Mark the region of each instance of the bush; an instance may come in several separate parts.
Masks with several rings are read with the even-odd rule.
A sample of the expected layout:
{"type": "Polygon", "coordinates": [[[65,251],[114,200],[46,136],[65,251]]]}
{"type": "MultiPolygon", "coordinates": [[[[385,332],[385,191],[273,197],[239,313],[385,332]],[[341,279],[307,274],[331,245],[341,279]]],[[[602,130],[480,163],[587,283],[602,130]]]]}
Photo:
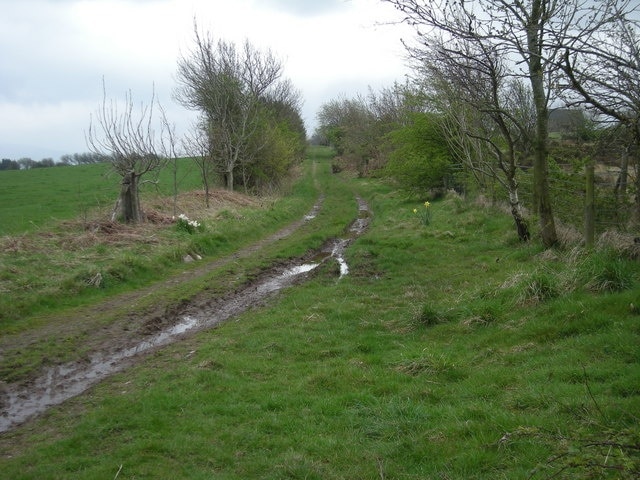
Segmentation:
{"type": "Polygon", "coordinates": [[[436,116],[425,114],[414,114],[408,124],[390,133],[391,142],[394,148],[386,168],[386,173],[397,181],[402,189],[420,195],[432,189],[441,189],[449,187],[452,165],[451,155],[443,135],[440,131],[439,121],[436,116]]]}

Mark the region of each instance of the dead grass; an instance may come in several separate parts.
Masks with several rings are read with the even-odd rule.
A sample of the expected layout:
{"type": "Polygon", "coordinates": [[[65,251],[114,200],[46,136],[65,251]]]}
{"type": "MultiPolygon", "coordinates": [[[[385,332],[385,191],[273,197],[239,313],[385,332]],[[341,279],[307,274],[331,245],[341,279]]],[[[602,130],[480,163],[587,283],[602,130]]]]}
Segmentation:
{"type": "Polygon", "coordinates": [[[636,243],[635,237],[631,234],[615,231],[607,231],[600,235],[596,244],[599,249],[611,249],[626,257],[634,259],[640,259],[640,243],[636,243]]]}
{"type": "MultiPolygon", "coordinates": [[[[56,230],[0,237],[0,258],[6,254],[19,254],[49,252],[53,250],[71,252],[79,251],[101,245],[108,247],[121,247],[137,244],[151,245],[160,243],[159,235],[166,227],[175,223],[173,198],[159,198],[146,199],[145,206],[146,222],[135,225],[124,224],[110,219],[111,212],[107,209],[95,212],[91,218],[86,217],[61,222],[56,230]]],[[[271,204],[272,200],[267,197],[251,197],[242,193],[223,190],[212,190],[209,195],[209,207],[206,206],[204,190],[182,193],[177,197],[176,214],[182,213],[193,219],[202,220],[213,220],[225,211],[235,217],[237,209],[248,207],[262,208],[271,204]]]]}
{"type": "Polygon", "coordinates": [[[194,191],[179,194],[176,200],[174,210],[174,199],[170,197],[160,197],[152,199],[148,202],[148,207],[147,217],[150,213],[154,218],[166,219],[167,218],[172,221],[174,215],[184,214],[190,218],[199,220],[215,218],[220,210],[242,208],[248,207],[255,208],[260,208],[265,206],[271,204],[272,200],[268,197],[252,197],[239,192],[235,192],[224,190],[213,190],[209,192],[209,205],[207,208],[205,193],[202,189],[194,191]]]}

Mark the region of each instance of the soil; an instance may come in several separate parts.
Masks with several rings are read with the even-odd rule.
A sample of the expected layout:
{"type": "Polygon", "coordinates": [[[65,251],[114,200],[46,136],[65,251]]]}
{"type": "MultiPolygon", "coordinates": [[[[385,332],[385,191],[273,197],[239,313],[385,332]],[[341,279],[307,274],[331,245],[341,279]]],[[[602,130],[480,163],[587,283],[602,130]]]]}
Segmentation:
{"type": "Polygon", "coordinates": [[[210,292],[200,292],[181,304],[170,306],[157,303],[153,306],[144,305],[145,298],[158,298],[158,294],[186,282],[259,251],[266,246],[290,235],[306,222],[313,220],[323,205],[321,197],[311,211],[301,219],[272,235],[227,257],[202,264],[183,273],[148,287],[114,297],[97,304],[74,311],[73,315],[59,318],[48,318],[46,324],[23,334],[13,335],[0,339],[0,352],[10,349],[28,349],[30,345],[65,338],[81,338],[84,353],[79,353],[81,359],[70,363],[50,365],[42,370],[40,376],[12,384],[0,383],[0,432],[7,431],[58,404],[81,393],[110,374],[123,370],[141,359],[143,355],[195,332],[210,328],[251,308],[262,304],[275,293],[307,278],[317,266],[331,259],[337,261],[341,277],[349,271],[343,252],[349,244],[366,230],[369,224],[370,210],[366,203],[358,197],[359,215],[346,230],[344,238],[330,240],[320,249],[305,256],[272,266],[234,291],[215,295],[210,292]],[[96,324],[95,318],[100,318],[100,325],[96,324]]]}

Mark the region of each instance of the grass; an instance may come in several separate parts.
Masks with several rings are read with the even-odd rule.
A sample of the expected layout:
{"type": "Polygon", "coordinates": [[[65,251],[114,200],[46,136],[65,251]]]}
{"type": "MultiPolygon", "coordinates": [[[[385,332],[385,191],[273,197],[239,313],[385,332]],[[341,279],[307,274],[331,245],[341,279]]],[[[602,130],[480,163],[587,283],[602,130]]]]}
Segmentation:
{"type": "MultiPolygon", "coordinates": [[[[120,291],[134,289],[162,278],[172,271],[184,268],[183,257],[189,253],[214,258],[227,254],[302,216],[317,198],[318,192],[309,180],[298,183],[291,195],[280,199],[251,200],[240,195],[226,195],[207,210],[202,197],[185,192],[178,197],[178,211],[204,223],[204,230],[192,236],[174,227],[171,218],[173,211],[173,200],[147,194],[144,208],[155,213],[159,223],[145,225],[141,228],[115,224],[107,220],[109,209],[95,212],[91,216],[62,222],[27,233],[0,238],[0,333],[18,327],[24,318],[40,313],[51,313],[58,309],[81,305],[120,291]],[[92,280],[99,274],[101,281],[97,288],[92,280]]],[[[77,171],[80,176],[83,167],[48,169],[54,171],[77,171]]],[[[100,165],[94,165],[84,173],[91,179],[100,165]]],[[[34,170],[20,173],[41,172],[34,170]]]]}
{"type": "MultiPolygon", "coordinates": [[[[638,263],[604,256],[595,262],[569,251],[546,255],[535,245],[519,244],[508,216],[450,199],[433,202],[430,226],[423,226],[412,212],[414,205],[378,181],[331,177],[322,172],[318,178],[329,202],[318,219],[324,231],[338,232],[351,208],[348,193],[353,190],[368,200],[374,213],[371,229],[346,252],[351,274],[341,279],[325,270],[266,305],[218,327],[161,350],[33,422],[0,437],[0,472],[12,479],[94,478],[275,479],[429,478],[448,479],[637,478],[639,470],[640,350],[638,263]],[[594,288],[591,279],[602,275],[607,288],[594,288]]],[[[321,241],[320,231],[309,230],[266,252],[273,259],[321,241]]]]}
{"type": "MultiPolygon", "coordinates": [[[[43,168],[27,170],[12,170],[0,172],[0,236],[20,234],[50,227],[60,220],[82,217],[92,217],[97,209],[112,209],[119,192],[119,178],[111,172],[108,163],[66,167],[43,168]]],[[[180,159],[177,164],[176,179],[179,191],[184,192],[198,187],[200,183],[196,166],[188,159],[180,159]]],[[[147,198],[157,191],[166,196],[173,194],[173,175],[172,166],[168,166],[160,172],[158,188],[146,184],[144,189],[147,198]]]]}

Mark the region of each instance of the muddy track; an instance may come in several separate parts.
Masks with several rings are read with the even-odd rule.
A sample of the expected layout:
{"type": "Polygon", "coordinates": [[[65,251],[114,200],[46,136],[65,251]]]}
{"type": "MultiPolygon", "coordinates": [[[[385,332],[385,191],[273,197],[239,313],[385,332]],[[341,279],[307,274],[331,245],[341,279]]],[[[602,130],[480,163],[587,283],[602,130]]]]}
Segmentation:
{"type": "MultiPolygon", "coordinates": [[[[328,240],[322,248],[301,258],[291,259],[285,264],[274,265],[255,278],[230,293],[214,296],[209,292],[200,292],[187,303],[168,309],[164,306],[136,313],[135,327],[129,322],[115,322],[90,335],[85,344],[88,351],[83,360],[46,368],[39,377],[15,384],[0,384],[0,433],[11,429],[53,406],[81,393],[110,374],[120,371],[140,360],[143,355],[195,332],[210,328],[251,308],[262,304],[279,291],[304,280],[318,266],[328,261],[336,261],[341,276],[348,274],[348,266],[344,256],[345,248],[368,228],[370,217],[369,206],[358,197],[358,217],[346,229],[342,238],[328,240]]],[[[154,285],[110,299],[97,305],[83,309],[74,316],[75,320],[133,305],[145,297],[173,287],[255,253],[270,244],[289,236],[305,223],[313,220],[323,206],[321,197],[308,214],[280,231],[229,256],[213,261],[154,285]]],[[[43,337],[62,333],[45,327],[36,334],[43,337]]],[[[79,325],[77,321],[67,321],[55,325],[79,325]]],[[[35,340],[27,335],[21,340],[27,343],[35,340]]]]}

